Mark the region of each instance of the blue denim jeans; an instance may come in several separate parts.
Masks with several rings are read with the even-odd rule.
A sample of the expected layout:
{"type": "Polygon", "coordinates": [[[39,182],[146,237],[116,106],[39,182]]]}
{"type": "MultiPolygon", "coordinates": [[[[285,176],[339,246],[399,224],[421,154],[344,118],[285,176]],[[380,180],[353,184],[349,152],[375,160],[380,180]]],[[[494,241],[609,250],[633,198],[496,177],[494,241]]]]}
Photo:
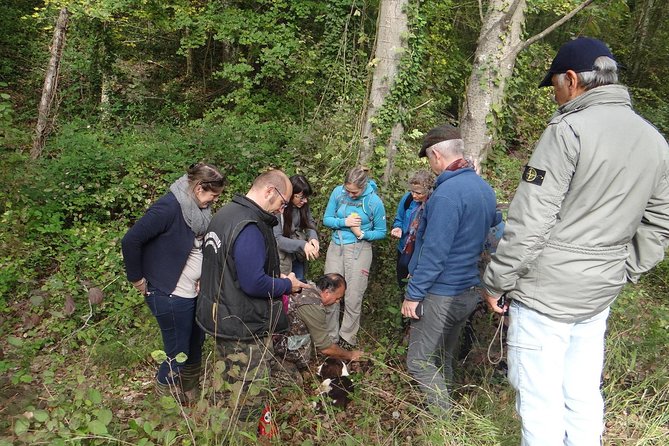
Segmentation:
{"type": "Polygon", "coordinates": [[[522,423],[522,446],[599,446],[601,442],[604,406],[600,386],[604,355],[604,338],[609,308],[583,322],[573,323],[558,322],[519,303],[513,301],[508,312],[510,322],[507,335],[508,355],[508,373],[509,381],[516,391],[516,408],[522,423]]]}
{"type": "Polygon", "coordinates": [[[151,312],[155,316],[161,331],[165,353],[169,358],[158,367],[156,378],[162,384],[174,384],[182,367],[186,364],[196,364],[201,362],[202,350],[204,339],[204,332],[195,321],[195,314],[196,298],[185,298],[165,293],[149,285],[145,300],[151,312]],[[182,352],[189,356],[184,363],[180,363],[175,360],[176,355],[182,352]]]}
{"type": "Polygon", "coordinates": [[[417,320],[411,320],[411,324],[407,362],[408,369],[413,378],[418,382],[422,390],[427,396],[428,403],[446,410],[450,409],[451,405],[449,397],[448,386],[453,378],[453,368],[452,363],[458,343],[460,332],[469,316],[473,312],[481,298],[478,288],[473,287],[458,295],[454,296],[441,296],[428,293],[422,302],[423,310],[423,316],[417,320]]]}
{"type": "Polygon", "coordinates": [[[301,262],[297,260],[293,260],[292,267],[292,271],[295,275],[298,280],[304,281],[305,277],[306,267],[305,262],[301,262]]]}

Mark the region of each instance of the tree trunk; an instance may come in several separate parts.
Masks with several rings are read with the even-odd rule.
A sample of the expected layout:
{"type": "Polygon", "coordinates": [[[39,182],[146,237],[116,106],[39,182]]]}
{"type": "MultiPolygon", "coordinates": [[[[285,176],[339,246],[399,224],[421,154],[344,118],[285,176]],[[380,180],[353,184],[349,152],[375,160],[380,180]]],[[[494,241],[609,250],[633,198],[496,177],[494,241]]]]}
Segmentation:
{"type": "Polygon", "coordinates": [[[471,75],[468,82],[460,122],[460,126],[467,154],[472,159],[478,171],[492,144],[495,135],[490,133],[495,127],[495,112],[504,106],[504,89],[508,78],[512,75],[517,56],[521,51],[556,29],[595,0],[586,0],[560,19],[541,32],[524,41],[520,38],[525,18],[526,0],[489,0],[487,12],[482,14],[483,23],[479,38],[471,75]]]}
{"type": "Polygon", "coordinates": [[[362,146],[359,158],[360,164],[364,165],[370,161],[373,156],[376,143],[375,129],[373,119],[381,108],[394,82],[399,70],[400,62],[407,44],[406,35],[408,31],[408,18],[406,14],[407,0],[382,0],[380,3],[376,42],[373,60],[374,70],[371,88],[369,93],[361,137],[362,137],[362,146]]]}
{"type": "Polygon", "coordinates": [[[388,187],[394,168],[394,160],[397,153],[397,146],[404,132],[404,127],[402,123],[398,122],[393,127],[391,133],[390,139],[388,145],[386,149],[386,154],[387,162],[385,168],[383,179],[383,183],[384,187],[388,187]]]}
{"type": "Polygon", "coordinates": [[[645,0],[637,4],[639,11],[635,35],[633,50],[631,54],[634,54],[629,72],[629,78],[637,82],[639,79],[644,57],[642,57],[643,52],[647,45],[647,41],[649,36],[649,30],[654,7],[655,0],[645,0]]]}
{"type": "Polygon", "coordinates": [[[492,137],[488,130],[488,116],[495,120],[494,113],[502,103],[506,81],[512,74],[517,54],[515,50],[520,42],[520,38],[525,18],[526,0],[515,0],[510,2],[503,0],[490,0],[478,40],[471,73],[465,93],[465,99],[461,115],[460,126],[467,154],[472,159],[478,169],[492,143],[492,137]]]}
{"type": "Polygon", "coordinates": [[[38,111],[38,118],[35,136],[32,149],[30,153],[32,159],[36,159],[41,155],[49,129],[49,124],[48,120],[51,107],[57,88],[58,75],[68,20],[68,12],[66,8],[61,8],[54,32],[52,43],[50,51],[51,55],[45,77],[42,94],[38,111]]]}
{"type": "Polygon", "coordinates": [[[109,122],[111,117],[110,102],[110,93],[112,89],[113,77],[104,71],[102,74],[102,78],[100,94],[100,105],[101,121],[105,123],[109,122]]]}

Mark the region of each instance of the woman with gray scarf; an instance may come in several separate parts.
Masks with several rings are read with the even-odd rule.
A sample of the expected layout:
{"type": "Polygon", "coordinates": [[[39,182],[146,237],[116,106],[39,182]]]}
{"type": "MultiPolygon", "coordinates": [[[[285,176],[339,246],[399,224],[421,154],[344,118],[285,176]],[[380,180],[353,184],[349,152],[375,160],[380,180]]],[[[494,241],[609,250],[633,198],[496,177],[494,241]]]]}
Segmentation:
{"type": "Polygon", "coordinates": [[[198,163],[190,166],[187,173],[173,183],[169,191],[151,206],[126,234],[122,240],[122,248],[127,278],[142,295],[159,325],[167,358],[158,368],[156,379],[156,392],[160,395],[174,394],[185,403],[197,393],[201,368],[201,353],[204,335],[194,319],[202,261],[202,241],[211,217],[210,205],[218,198],[222,191],[224,178],[218,169],[207,163],[198,163]],[[188,358],[181,363],[177,358],[178,353],[184,353],[188,358]]]}

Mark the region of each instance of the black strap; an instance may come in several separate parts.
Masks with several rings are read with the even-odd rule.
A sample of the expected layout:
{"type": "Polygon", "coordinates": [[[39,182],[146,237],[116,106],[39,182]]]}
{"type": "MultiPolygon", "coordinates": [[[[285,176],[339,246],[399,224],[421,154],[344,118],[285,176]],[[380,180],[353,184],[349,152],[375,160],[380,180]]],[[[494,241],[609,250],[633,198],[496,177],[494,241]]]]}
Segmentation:
{"type": "Polygon", "coordinates": [[[413,201],[413,196],[410,192],[409,195],[405,201],[404,204],[404,210],[407,211],[413,201]]]}

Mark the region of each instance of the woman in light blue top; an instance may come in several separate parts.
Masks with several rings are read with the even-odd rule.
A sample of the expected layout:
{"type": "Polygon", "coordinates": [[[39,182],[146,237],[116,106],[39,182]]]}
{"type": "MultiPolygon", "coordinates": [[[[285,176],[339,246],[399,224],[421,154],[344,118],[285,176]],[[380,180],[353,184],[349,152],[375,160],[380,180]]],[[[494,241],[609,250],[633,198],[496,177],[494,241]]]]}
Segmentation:
{"type": "Polygon", "coordinates": [[[360,325],[360,318],[363,296],[367,286],[372,257],[371,241],[382,239],[386,236],[386,215],[383,203],[376,192],[376,184],[368,179],[367,172],[359,166],[349,172],[343,185],[335,187],[331,194],[325,211],[323,223],[327,227],[332,229],[332,235],[326,256],[325,273],[338,273],[345,277],[347,285],[344,301],[345,309],[341,327],[339,323],[339,303],[329,306],[328,323],[329,333],[334,342],[339,342],[340,337],[351,346],[358,344],[356,338],[360,325]]]}

